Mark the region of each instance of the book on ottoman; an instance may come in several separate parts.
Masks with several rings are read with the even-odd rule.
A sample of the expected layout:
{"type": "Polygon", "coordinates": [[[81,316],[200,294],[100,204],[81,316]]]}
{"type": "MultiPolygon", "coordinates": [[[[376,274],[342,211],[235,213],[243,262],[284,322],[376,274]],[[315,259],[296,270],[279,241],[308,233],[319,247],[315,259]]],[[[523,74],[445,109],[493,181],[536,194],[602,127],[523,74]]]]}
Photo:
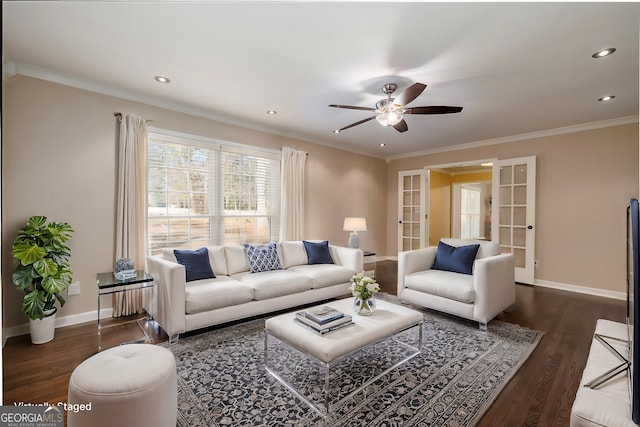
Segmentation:
{"type": "Polygon", "coordinates": [[[295,316],[294,322],[304,327],[317,334],[322,335],[350,326],[354,324],[350,316],[348,318],[344,317],[339,319],[334,323],[318,326],[304,316],[297,316],[302,313],[296,313],[296,318],[295,316]]]}
{"type": "Polygon", "coordinates": [[[320,307],[311,308],[302,312],[307,319],[313,320],[316,324],[321,325],[325,324],[334,320],[344,317],[343,313],[331,307],[327,306],[320,307]]]}

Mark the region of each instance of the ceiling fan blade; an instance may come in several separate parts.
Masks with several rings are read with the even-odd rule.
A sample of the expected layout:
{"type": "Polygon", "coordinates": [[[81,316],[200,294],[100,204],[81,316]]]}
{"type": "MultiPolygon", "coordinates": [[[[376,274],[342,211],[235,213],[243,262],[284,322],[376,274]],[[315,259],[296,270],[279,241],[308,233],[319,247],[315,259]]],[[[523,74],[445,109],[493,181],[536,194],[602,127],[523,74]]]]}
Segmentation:
{"type": "Polygon", "coordinates": [[[393,101],[394,104],[399,104],[404,106],[411,102],[416,98],[424,91],[427,86],[421,83],[415,83],[410,86],[403,92],[397,97],[393,101]]]}
{"type": "Polygon", "coordinates": [[[340,105],[334,104],[330,104],[329,107],[339,108],[346,109],[359,110],[375,112],[375,108],[363,107],[358,106],[340,105]]]}
{"type": "Polygon", "coordinates": [[[372,117],[367,118],[351,124],[340,129],[339,128],[339,132],[351,128],[369,121],[375,119],[376,116],[372,116],[372,117]]]}
{"type": "Polygon", "coordinates": [[[462,111],[463,107],[447,106],[424,106],[420,107],[414,107],[408,108],[404,110],[404,114],[442,114],[457,113],[462,111]]]}
{"type": "Polygon", "coordinates": [[[408,126],[405,120],[403,118],[401,121],[394,125],[392,126],[399,132],[404,132],[408,130],[408,126]]]}

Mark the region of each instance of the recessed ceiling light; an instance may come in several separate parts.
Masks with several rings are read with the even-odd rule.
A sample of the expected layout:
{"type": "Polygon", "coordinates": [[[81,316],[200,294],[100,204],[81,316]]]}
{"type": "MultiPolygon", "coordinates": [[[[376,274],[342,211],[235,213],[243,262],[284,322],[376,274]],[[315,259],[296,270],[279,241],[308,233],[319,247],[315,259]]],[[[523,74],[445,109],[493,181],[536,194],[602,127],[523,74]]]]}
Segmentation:
{"type": "Polygon", "coordinates": [[[602,97],[597,100],[599,101],[609,101],[615,98],[616,97],[612,95],[609,95],[602,97]]]}
{"type": "Polygon", "coordinates": [[[380,147],[384,147],[387,145],[384,143],[380,143],[379,145],[380,147]]]}
{"type": "Polygon", "coordinates": [[[339,134],[340,132],[340,130],[333,130],[332,132],[335,134],[339,134]]]}
{"type": "Polygon", "coordinates": [[[265,112],[269,115],[276,115],[277,113],[277,111],[273,110],[268,110],[265,112]]]}
{"type": "Polygon", "coordinates": [[[611,54],[615,52],[617,50],[614,48],[607,48],[594,53],[592,56],[594,58],[600,58],[611,55],[611,54]]]}
{"type": "Polygon", "coordinates": [[[170,79],[164,76],[157,75],[159,76],[155,76],[154,78],[157,82],[166,84],[170,83],[170,79]]]}

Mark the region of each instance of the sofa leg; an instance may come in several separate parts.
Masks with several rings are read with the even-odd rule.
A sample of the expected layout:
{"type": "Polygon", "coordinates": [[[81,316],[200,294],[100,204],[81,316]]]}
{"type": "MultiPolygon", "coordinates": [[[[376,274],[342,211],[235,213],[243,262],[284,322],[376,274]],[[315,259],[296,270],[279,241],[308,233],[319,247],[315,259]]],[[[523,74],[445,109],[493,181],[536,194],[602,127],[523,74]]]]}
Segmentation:
{"type": "Polygon", "coordinates": [[[179,338],[179,334],[174,334],[176,335],[169,335],[169,346],[171,346],[173,344],[177,343],[179,338]]]}
{"type": "Polygon", "coordinates": [[[479,322],[479,328],[481,332],[486,333],[487,333],[487,323],[485,323],[479,322]]]}

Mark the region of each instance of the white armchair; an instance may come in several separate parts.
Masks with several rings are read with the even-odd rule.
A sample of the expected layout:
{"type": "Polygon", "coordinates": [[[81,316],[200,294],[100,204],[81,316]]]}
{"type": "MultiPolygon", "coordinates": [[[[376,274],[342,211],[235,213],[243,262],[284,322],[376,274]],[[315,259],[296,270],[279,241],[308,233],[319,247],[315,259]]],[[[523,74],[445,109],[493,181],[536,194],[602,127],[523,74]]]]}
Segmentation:
{"type": "Polygon", "coordinates": [[[398,273],[397,294],[400,300],[462,317],[479,322],[480,329],[486,331],[487,323],[497,315],[515,303],[515,257],[511,254],[501,254],[498,244],[488,241],[452,239],[441,239],[443,243],[455,247],[476,244],[480,244],[473,266],[472,275],[432,269],[436,257],[437,247],[430,247],[418,250],[400,252],[398,258],[398,273]]]}

